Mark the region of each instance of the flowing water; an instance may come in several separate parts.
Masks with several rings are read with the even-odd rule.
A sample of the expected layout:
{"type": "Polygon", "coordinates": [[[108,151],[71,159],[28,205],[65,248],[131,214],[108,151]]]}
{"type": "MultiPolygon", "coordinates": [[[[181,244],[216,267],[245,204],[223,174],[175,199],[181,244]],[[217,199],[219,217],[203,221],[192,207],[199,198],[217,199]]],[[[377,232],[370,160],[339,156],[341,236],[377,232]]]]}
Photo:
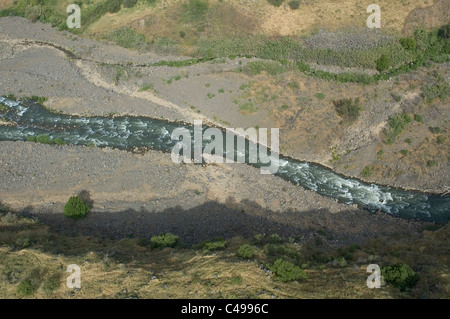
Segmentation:
{"type": "MultiPolygon", "coordinates": [[[[0,140],[7,140],[12,141],[25,140],[30,136],[47,135],[53,138],[59,138],[70,144],[77,145],[95,145],[99,147],[113,147],[121,149],[131,149],[135,147],[145,147],[170,153],[177,141],[172,141],[171,134],[176,128],[184,127],[193,135],[194,129],[192,125],[176,123],[144,117],[123,116],[119,117],[81,117],[55,113],[48,110],[36,103],[16,101],[0,96],[0,103],[3,107],[0,117],[18,125],[0,125],[0,140]]],[[[430,194],[374,184],[368,184],[353,178],[345,177],[317,164],[299,161],[291,158],[279,156],[278,161],[279,168],[276,175],[284,179],[325,196],[332,197],[345,204],[356,204],[360,207],[373,211],[382,211],[403,218],[414,218],[428,221],[445,222],[450,220],[450,195],[430,194]]],[[[260,167],[265,165],[259,162],[249,165],[260,167]]],[[[203,131],[208,127],[203,126],[203,131]]]]}

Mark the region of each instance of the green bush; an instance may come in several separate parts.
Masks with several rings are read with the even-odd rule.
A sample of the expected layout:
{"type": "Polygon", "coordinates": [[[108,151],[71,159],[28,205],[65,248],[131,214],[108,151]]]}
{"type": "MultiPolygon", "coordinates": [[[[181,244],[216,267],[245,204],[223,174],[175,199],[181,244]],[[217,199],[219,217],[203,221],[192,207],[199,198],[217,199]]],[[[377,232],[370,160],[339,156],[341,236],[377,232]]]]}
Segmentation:
{"type": "Polygon", "coordinates": [[[400,43],[404,49],[409,50],[416,50],[417,46],[415,39],[411,37],[407,38],[403,38],[399,40],[400,43]]]}
{"type": "Polygon", "coordinates": [[[172,247],[172,248],[176,247],[179,243],[180,238],[176,235],[169,233],[165,233],[167,234],[163,234],[151,237],[150,242],[150,246],[152,249],[157,248],[162,249],[168,247],[172,247]]]}
{"type": "Polygon", "coordinates": [[[424,121],[422,116],[418,114],[414,114],[414,120],[418,122],[423,123],[424,121]]]}
{"type": "Polygon", "coordinates": [[[300,6],[300,1],[298,0],[292,0],[288,3],[291,9],[294,10],[298,9],[300,6]]]}
{"type": "Polygon", "coordinates": [[[252,246],[248,244],[245,244],[241,245],[237,252],[237,256],[242,257],[240,258],[250,259],[254,257],[257,251],[256,247],[252,246]]]}
{"type": "Polygon", "coordinates": [[[376,62],[376,69],[380,72],[387,70],[390,67],[391,63],[390,58],[385,54],[383,54],[376,62]]]}
{"type": "Polygon", "coordinates": [[[337,113],[347,121],[351,122],[356,120],[359,116],[359,111],[361,110],[359,97],[354,99],[354,100],[350,98],[346,99],[341,99],[333,102],[334,105],[337,113]]]}
{"type": "Polygon", "coordinates": [[[77,196],[71,196],[68,201],[64,207],[64,214],[68,217],[75,219],[84,218],[90,210],[90,206],[84,202],[77,196]]]}
{"type": "Polygon", "coordinates": [[[17,287],[17,293],[23,296],[29,296],[35,293],[37,289],[37,287],[30,279],[26,279],[22,281],[21,281],[17,287]]]}
{"type": "Polygon", "coordinates": [[[450,24],[446,24],[448,25],[445,25],[440,28],[439,27],[438,36],[444,39],[449,39],[450,37],[450,24]]]}
{"type": "Polygon", "coordinates": [[[404,291],[408,288],[412,288],[416,284],[419,279],[417,274],[406,264],[397,264],[388,266],[384,267],[381,267],[381,273],[386,283],[390,284],[398,288],[402,291],[404,291]]]}
{"type": "Polygon", "coordinates": [[[106,10],[110,13],[115,13],[119,11],[120,11],[122,2],[124,0],[107,0],[106,5],[106,10]]]}
{"type": "Polygon", "coordinates": [[[404,156],[405,156],[410,152],[408,150],[404,149],[403,149],[399,152],[404,156]]]}
{"type": "Polygon", "coordinates": [[[427,161],[426,167],[427,166],[428,167],[432,167],[436,165],[437,164],[436,161],[432,160],[431,160],[427,161]]]}
{"type": "Polygon", "coordinates": [[[127,8],[131,8],[135,6],[137,2],[137,0],[124,0],[123,3],[124,7],[127,8]]]}
{"type": "Polygon", "coordinates": [[[392,144],[397,136],[401,134],[401,133],[412,120],[411,116],[407,114],[397,114],[389,119],[389,127],[387,130],[386,138],[384,142],[387,144],[392,144]]]}
{"type": "Polygon", "coordinates": [[[268,267],[276,276],[280,281],[285,282],[292,281],[300,279],[306,279],[306,273],[299,267],[290,262],[286,261],[285,262],[282,258],[278,258],[273,264],[268,267]]]}
{"type": "Polygon", "coordinates": [[[278,7],[282,6],[280,5],[285,1],[283,0],[268,0],[269,3],[274,6],[278,7]]]}
{"type": "Polygon", "coordinates": [[[375,166],[373,165],[375,164],[373,164],[365,166],[362,172],[361,171],[361,176],[365,177],[365,178],[369,177],[373,174],[375,166]]]}
{"type": "Polygon", "coordinates": [[[222,250],[226,248],[227,243],[224,239],[220,238],[218,238],[214,241],[210,242],[205,242],[203,245],[203,249],[205,253],[213,251],[222,250]]]}

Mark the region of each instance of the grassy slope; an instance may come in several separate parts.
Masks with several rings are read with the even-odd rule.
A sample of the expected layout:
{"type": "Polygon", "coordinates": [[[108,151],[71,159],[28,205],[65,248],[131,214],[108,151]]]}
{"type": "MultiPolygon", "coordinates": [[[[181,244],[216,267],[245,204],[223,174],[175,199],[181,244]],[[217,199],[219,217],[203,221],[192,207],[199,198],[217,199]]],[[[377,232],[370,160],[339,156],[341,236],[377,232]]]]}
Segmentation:
{"type": "Polygon", "coordinates": [[[225,250],[206,253],[199,249],[186,247],[182,248],[151,249],[141,243],[139,239],[126,239],[115,241],[102,238],[69,236],[54,233],[44,225],[32,220],[3,212],[0,218],[0,287],[3,298],[208,298],[405,298],[413,297],[426,298],[446,298],[450,296],[448,272],[448,248],[449,225],[435,231],[425,231],[407,238],[378,238],[370,241],[360,249],[348,250],[323,249],[329,239],[325,234],[318,234],[315,244],[303,245],[291,244],[286,241],[276,246],[290,250],[283,253],[268,255],[262,245],[272,240],[267,236],[259,243],[251,242],[257,246],[257,255],[251,260],[245,260],[236,256],[236,252],[244,240],[237,238],[230,239],[225,250]],[[391,286],[384,286],[380,289],[367,289],[366,284],[366,268],[369,263],[376,263],[382,266],[401,262],[408,263],[419,275],[420,281],[413,289],[402,292],[391,286]],[[280,282],[277,277],[261,269],[280,257],[292,260],[293,256],[301,260],[293,262],[303,265],[308,279],[286,283],[280,282]],[[65,284],[67,276],[66,269],[69,264],[79,264],[82,272],[82,288],[78,290],[68,289],[65,284]],[[20,283],[29,279],[36,290],[27,297],[17,291],[20,283]],[[334,266],[327,261],[339,260],[339,256],[345,256],[349,261],[334,266]],[[320,250],[328,251],[323,254],[317,254],[320,250]]]}

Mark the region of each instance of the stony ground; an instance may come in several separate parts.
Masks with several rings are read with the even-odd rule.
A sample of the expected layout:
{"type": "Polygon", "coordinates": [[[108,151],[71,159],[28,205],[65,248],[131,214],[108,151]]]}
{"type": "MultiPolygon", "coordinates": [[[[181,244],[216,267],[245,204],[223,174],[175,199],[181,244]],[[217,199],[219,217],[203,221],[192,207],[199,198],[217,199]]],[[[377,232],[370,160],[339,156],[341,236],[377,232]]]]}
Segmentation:
{"type": "MultiPolygon", "coordinates": [[[[0,142],[1,152],[0,199],[11,206],[37,215],[59,229],[109,235],[144,234],[170,231],[181,234],[190,242],[217,236],[276,232],[307,238],[311,229],[326,228],[339,235],[337,241],[359,241],[381,232],[393,233],[416,228],[415,223],[395,219],[383,214],[372,214],[347,206],[292,185],[276,177],[260,175],[258,170],[242,165],[181,166],[173,164],[168,155],[150,151],[142,155],[113,150],[65,146],[60,147],[18,142],[0,142]],[[93,213],[85,220],[75,223],[65,220],[61,213],[65,200],[83,190],[88,191],[94,203],[93,213]]],[[[274,106],[262,104],[257,114],[243,114],[231,101],[246,94],[240,88],[242,84],[261,85],[268,83],[269,88],[279,92],[279,79],[272,80],[264,76],[252,77],[235,71],[241,64],[239,59],[200,64],[184,68],[136,66],[163,60],[172,60],[180,58],[136,52],[78,37],[66,32],[58,32],[48,26],[18,18],[0,18],[0,86],[2,95],[30,96],[35,95],[49,97],[46,106],[66,113],[92,115],[121,114],[144,115],[172,120],[190,121],[198,119],[224,126],[239,127],[259,126],[264,127],[284,127],[290,118],[294,124],[281,132],[282,153],[304,160],[312,160],[329,166],[330,147],[338,145],[343,152],[348,149],[352,152],[345,158],[352,165],[336,165],[338,172],[358,176],[361,169],[374,158],[380,141],[380,131],[389,115],[402,108],[404,103],[384,103],[380,100],[367,106],[361,120],[351,128],[341,127],[328,96],[327,103],[311,99],[311,104],[286,113],[274,112],[274,106]],[[152,89],[139,92],[147,84],[152,84],[152,89]],[[68,48],[76,58],[60,49],[68,48]],[[216,96],[209,98],[208,93],[216,96]]],[[[443,163],[424,175],[425,179],[401,178],[394,174],[376,175],[373,181],[412,188],[439,189],[448,179],[447,166],[443,163]]],[[[357,85],[331,85],[327,82],[299,77],[301,96],[308,97],[321,90],[327,93],[336,90],[336,96],[347,96],[349,92],[363,92],[357,85]]],[[[448,108],[438,106],[434,122],[448,119],[448,108]]],[[[391,83],[387,82],[377,88],[387,97],[391,83]]],[[[415,89],[405,101],[415,100],[418,93],[415,89]]],[[[400,163],[399,171],[408,165],[400,163]]],[[[376,86],[367,90],[377,91],[376,86]]]]}

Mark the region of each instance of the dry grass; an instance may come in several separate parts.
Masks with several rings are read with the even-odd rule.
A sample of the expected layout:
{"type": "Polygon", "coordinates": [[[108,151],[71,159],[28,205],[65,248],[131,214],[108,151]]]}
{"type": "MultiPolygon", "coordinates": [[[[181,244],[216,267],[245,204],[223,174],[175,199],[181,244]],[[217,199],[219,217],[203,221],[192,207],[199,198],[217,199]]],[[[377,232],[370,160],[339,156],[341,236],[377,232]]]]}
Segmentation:
{"type": "MultiPolygon", "coordinates": [[[[29,247],[23,249],[14,243],[2,244],[0,248],[0,287],[3,298],[23,298],[17,291],[18,284],[24,280],[31,280],[38,290],[27,298],[250,298],[396,298],[416,296],[427,294],[431,297],[449,297],[448,258],[443,244],[449,236],[450,225],[436,231],[424,231],[423,236],[416,234],[416,238],[405,238],[373,239],[361,250],[354,253],[354,258],[368,258],[372,253],[379,263],[404,261],[420,272],[421,280],[412,292],[401,293],[391,286],[371,290],[366,287],[367,275],[364,263],[349,262],[346,267],[335,267],[327,265],[308,264],[306,271],[308,279],[297,282],[283,283],[269,276],[261,266],[270,262],[260,246],[255,261],[242,260],[235,255],[240,245],[245,242],[242,238],[232,238],[225,250],[207,254],[201,251],[188,248],[154,250],[138,245],[138,239],[126,239],[115,241],[91,237],[68,237],[50,233],[44,225],[25,219],[2,215],[1,228],[12,224],[22,227],[35,225],[52,240],[39,238],[29,247]],[[81,268],[81,289],[70,289],[66,287],[67,269],[68,264],[78,264],[81,268]],[[436,281],[443,289],[436,289],[436,281]]],[[[292,248],[302,250],[308,259],[307,247],[286,244],[292,248]]]]}

